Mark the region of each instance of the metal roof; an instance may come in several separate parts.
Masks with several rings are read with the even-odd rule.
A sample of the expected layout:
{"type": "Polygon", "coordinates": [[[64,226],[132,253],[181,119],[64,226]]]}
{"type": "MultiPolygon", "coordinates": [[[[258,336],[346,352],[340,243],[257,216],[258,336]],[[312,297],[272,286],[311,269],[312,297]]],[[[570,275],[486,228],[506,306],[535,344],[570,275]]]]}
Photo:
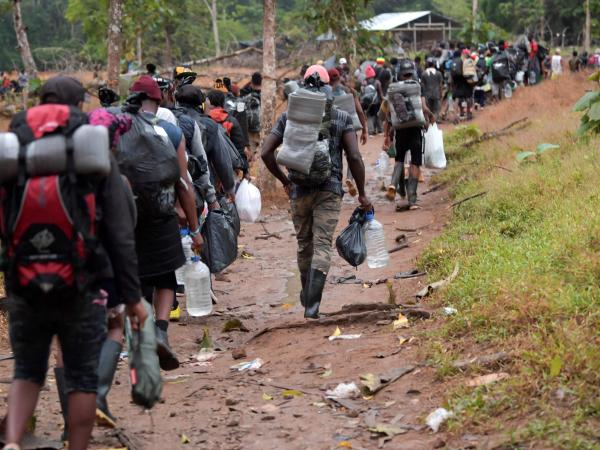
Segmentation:
{"type": "Polygon", "coordinates": [[[387,31],[395,29],[433,13],[430,11],[419,11],[415,12],[384,13],[369,19],[365,20],[361,22],[361,26],[365,29],[371,31],[387,31]]]}

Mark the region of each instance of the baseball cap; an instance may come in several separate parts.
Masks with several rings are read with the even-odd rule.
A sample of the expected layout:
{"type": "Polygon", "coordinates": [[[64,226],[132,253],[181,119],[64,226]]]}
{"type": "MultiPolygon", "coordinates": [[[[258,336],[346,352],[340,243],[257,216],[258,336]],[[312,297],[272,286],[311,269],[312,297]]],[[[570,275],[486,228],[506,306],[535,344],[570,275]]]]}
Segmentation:
{"type": "Polygon", "coordinates": [[[146,75],[142,75],[139,79],[134,82],[130,89],[130,92],[141,92],[146,94],[148,98],[154,100],[158,102],[162,101],[161,91],[157,82],[157,81],[150,76],[146,75]]]}
{"type": "Polygon", "coordinates": [[[76,106],[85,100],[85,89],[81,83],[74,78],[67,76],[57,76],[49,79],[42,87],[40,93],[41,104],[52,103],[62,104],[76,106]]]}
{"type": "Polygon", "coordinates": [[[199,87],[192,85],[184,85],[177,90],[175,94],[175,98],[177,102],[188,105],[193,106],[200,106],[204,103],[205,99],[205,95],[199,87]]]}

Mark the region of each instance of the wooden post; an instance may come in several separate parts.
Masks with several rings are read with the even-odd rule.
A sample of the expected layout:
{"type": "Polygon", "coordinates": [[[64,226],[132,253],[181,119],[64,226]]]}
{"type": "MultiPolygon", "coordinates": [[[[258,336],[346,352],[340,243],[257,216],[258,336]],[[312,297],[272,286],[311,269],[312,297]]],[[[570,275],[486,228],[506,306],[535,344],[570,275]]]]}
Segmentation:
{"type": "Polygon", "coordinates": [[[120,67],[121,44],[122,36],[122,19],[123,7],[122,0],[110,0],[109,9],[108,36],[108,52],[107,71],[108,87],[116,91],[118,90],[120,67]]]}

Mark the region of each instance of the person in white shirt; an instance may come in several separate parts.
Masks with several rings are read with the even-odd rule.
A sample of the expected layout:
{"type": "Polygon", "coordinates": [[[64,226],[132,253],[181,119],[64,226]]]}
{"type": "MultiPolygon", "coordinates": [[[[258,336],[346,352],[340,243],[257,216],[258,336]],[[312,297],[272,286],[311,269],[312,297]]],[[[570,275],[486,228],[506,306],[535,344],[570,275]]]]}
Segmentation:
{"type": "Polygon", "coordinates": [[[563,72],[563,62],[560,49],[558,48],[557,48],[554,55],[553,56],[551,62],[551,69],[552,73],[551,78],[554,79],[558,78],[563,72]]]}

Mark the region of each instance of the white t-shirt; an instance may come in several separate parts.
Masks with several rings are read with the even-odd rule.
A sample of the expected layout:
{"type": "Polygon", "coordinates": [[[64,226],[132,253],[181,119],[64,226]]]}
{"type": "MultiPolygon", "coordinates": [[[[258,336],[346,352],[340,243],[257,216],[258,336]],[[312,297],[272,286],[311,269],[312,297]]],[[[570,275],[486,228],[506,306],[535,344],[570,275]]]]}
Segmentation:
{"type": "Polygon", "coordinates": [[[160,107],[159,107],[157,112],[156,115],[157,118],[164,120],[176,126],[178,126],[178,122],[175,116],[172,111],[166,108],[160,107]]]}
{"type": "Polygon", "coordinates": [[[551,68],[553,73],[557,74],[561,74],[562,72],[562,59],[561,55],[553,55],[552,57],[551,64],[551,68]]]}

